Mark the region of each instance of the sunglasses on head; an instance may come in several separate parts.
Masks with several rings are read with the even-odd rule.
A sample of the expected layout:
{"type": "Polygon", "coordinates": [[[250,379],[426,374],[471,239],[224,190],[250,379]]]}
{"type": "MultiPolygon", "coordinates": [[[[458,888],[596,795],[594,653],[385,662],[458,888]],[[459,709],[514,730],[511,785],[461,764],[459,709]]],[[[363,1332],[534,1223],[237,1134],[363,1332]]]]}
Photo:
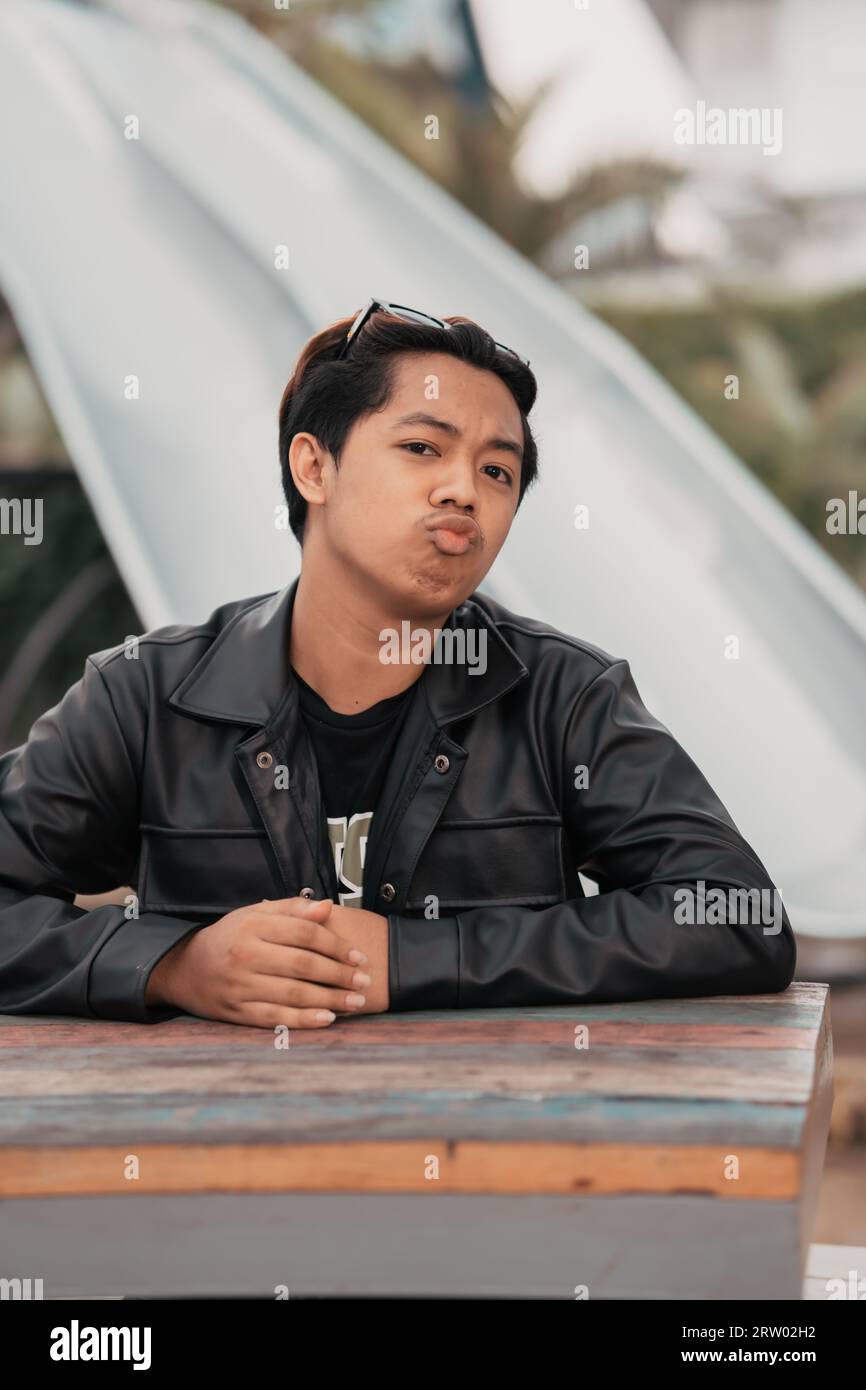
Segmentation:
{"type": "MultiPolygon", "coordinates": [[[[367,305],[359,312],[349,330],[337,356],[337,360],[345,357],[357,335],[374,312],[382,311],[404,320],[429,325],[448,330],[452,325],[436,317],[408,307],[372,298],[367,305]]],[[[513,357],[525,366],[529,368],[529,360],[520,356],[511,348],[494,340],[497,348],[513,357]]]]}

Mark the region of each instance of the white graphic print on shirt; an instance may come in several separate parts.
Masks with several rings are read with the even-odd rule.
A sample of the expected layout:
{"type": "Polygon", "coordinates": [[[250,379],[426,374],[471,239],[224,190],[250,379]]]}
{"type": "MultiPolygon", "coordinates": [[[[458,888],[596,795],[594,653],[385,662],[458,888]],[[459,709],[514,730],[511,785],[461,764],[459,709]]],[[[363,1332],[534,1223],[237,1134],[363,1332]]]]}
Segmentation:
{"type": "Polygon", "coordinates": [[[337,879],[340,886],[339,899],[341,905],[361,908],[363,895],[363,873],[367,844],[373,815],[371,811],[353,814],[349,820],[344,817],[327,817],[328,832],[334,859],[337,879]]]}

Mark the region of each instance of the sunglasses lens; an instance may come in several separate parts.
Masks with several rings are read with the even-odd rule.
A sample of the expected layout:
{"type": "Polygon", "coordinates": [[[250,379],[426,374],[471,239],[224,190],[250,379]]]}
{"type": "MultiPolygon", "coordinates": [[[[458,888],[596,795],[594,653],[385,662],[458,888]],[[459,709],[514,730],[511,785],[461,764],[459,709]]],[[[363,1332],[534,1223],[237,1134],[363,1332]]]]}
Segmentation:
{"type": "Polygon", "coordinates": [[[401,305],[392,304],[388,306],[391,312],[397,313],[404,318],[426,324],[430,324],[440,327],[444,326],[441,320],[432,316],[401,305]]]}
{"type": "MultiPolygon", "coordinates": [[[[410,321],[432,325],[444,329],[450,327],[446,322],[433,316],[402,305],[391,303],[386,304],[376,301],[376,308],[371,311],[382,310],[410,321]]],[[[496,341],[496,347],[505,352],[528,367],[529,361],[521,357],[512,348],[496,341]]],[[[344,345],[344,351],[357,335],[357,332],[347,339],[344,345]]]]}

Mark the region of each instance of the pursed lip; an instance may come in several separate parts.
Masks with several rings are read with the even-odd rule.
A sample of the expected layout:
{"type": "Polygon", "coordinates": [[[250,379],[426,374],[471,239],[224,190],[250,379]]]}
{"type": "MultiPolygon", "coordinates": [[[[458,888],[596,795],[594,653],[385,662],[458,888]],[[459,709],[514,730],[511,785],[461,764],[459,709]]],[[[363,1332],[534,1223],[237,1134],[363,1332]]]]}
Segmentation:
{"type": "Polygon", "coordinates": [[[456,513],[442,513],[428,520],[425,524],[428,531],[442,530],[468,536],[474,545],[481,540],[481,532],[477,522],[473,518],[456,513]]]}

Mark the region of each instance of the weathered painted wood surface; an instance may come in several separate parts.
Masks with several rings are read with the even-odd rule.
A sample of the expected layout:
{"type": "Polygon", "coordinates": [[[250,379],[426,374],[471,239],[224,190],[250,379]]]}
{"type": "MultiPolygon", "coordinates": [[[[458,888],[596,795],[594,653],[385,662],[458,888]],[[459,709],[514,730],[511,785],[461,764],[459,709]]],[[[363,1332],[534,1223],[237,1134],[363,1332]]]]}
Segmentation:
{"type": "Polygon", "coordinates": [[[325,1031],[293,1031],[287,1042],[266,1031],[185,1018],[155,1026],[0,1015],[0,1199],[0,1240],[29,1267],[53,1230],[67,1233],[68,1269],[52,1245],[55,1272],[81,1293],[145,1292],[151,1279],[180,1291],[264,1292],[285,1281],[289,1246],[295,1291],[521,1293],[574,1298],[573,1287],[588,1283],[590,1297],[799,1297],[829,1124],[832,1054],[827,986],[797,982],[783,994],[600,1006],[404,1014],[342,1019],[325,1031]],[[182,1270],[143,1235],[164,1228],[189,1248],[182,1270]],[[345,1239],[368,1242],[356,1269],[331,1241],[339,1227],[345,1239]],[[243,1254],[246,1221],[256,1258],[243,1254]],[[224,1266],[214,1289],[214,1259],[224,1266]]]}

